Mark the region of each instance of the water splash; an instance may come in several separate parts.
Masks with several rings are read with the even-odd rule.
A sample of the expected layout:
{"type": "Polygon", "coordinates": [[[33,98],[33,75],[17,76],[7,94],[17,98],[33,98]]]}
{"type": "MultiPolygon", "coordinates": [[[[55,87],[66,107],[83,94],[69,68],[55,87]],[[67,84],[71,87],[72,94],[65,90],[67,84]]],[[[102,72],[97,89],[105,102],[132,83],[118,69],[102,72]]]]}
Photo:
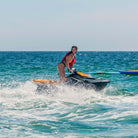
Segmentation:
{"type": "MultiPolygon", "coordinates": [[[[14,131],[16,135],[22,134],[23,131],[27,131],[24,136],[33,132],[38,136],[51,135],[51,132],[53,136],[57,135],[67,136],[68,133],[79,136],[81,131],[83,135],[89,136],[92,131],[94,135],[106,135],[113,136],[116,130],[118,132],[117,136],[122,136],[122,132],[128,132],[128,126],[136,125],[138,114],[137,108],[138,104],[138,95],[133,96],[119,95],[108,95],[106,91],[114,92],[116,88],[109,87],[100,92],[96,92],[93,90],[88,90],[80,88],[72,88],[65,86],[59,85],[58,89],[55,93],[49,94],[35,94],[36,86],[32,82],[28,81],[25,83],[23,83],[19,86],[15,88],[4,88],[0,90],[0,107],[1,113],[0,118],[1,124],[0,128],[0,133],[4,135],[4,133],[10,133],[14,131]],[[111,130],[113,133],[106,132],[103,130],[111,130]]],[[[127,133],[127,136],[133,135],[136,135],[136,132],[132,131],[133,132],[127,133]]]]}

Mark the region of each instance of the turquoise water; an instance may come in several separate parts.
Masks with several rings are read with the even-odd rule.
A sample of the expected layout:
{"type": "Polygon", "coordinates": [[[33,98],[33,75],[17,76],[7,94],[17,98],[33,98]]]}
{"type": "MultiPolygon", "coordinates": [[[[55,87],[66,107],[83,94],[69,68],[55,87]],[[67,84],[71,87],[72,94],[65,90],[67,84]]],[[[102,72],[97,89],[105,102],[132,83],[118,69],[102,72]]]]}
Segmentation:
{"type": "MultiPolygon", "coordinates": [[[[50,93],[39,94],[35,91],[37,87],[32,81],[34,79],[51,79],[56,80],[58,79],[58,75],[56,67],[66,52],[0,52],[0,137],[39,137],[37,138],[46,137],[88,137],[93,136],[98,137],[105,136],[117,137],[130,136],[134,137],[138,136],[138,76],[128,76],[121,74],[109,74],[111,75],[103,74],[92,74],[93,77],[107,79],[112,82],[103,90],[99,92],[95,92],[94,90],[88,90],[81,88],[70,88],[66,86],[58,86],[59,89],[50,93]]],[[[78,71],[83,72],[103,71],[108,72],[117,72],[123,70],[138,70],[138,52],[77,52],[77,60],[74,66],[78,71]]]]}

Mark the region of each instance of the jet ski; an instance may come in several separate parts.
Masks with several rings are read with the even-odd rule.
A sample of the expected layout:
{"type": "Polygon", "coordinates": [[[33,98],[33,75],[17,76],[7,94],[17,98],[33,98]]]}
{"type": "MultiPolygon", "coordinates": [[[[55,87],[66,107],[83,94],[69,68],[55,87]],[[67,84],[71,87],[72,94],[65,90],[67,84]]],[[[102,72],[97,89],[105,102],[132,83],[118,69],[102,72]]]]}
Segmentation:
{"type": "Polygon", "coordinates": [[[127,71],[120,71],[120,74],[133,75],[138,75],[138,70],[131,70],[127,71]]]}
{"type": "Polygon", "coordinates": [[[105,88],[108,83],[110,83],[110,81],[105,79],[97,78],[93,78],[90,76],[86,74],[80,72],[76,73],[78,72],[71,74],[69,76],[68,75],[66,80],[65,83],[67,85],[81,87],[83,87],[87,89],[94,89],[95,91],[99,91],[105,88]]]}
{"type": "MultiPolygon", "coordinates": [[[[96,91],[99,91],[105,88],[108,83],[110,83],[110,81],[105,79],[97,78],[93,78],[90,76],[81,72],[79,72],[75,71],[75,72],[67,76],[64,82],[62,82],[63,85],[78,87],[80,88],[93,89],[96,91]]],[[[49,89],[55,89],[57,84],[60,84],[61,83],[60,81],[44,80],[33,80],[34,83],[37,84],[38,88],[37,86],[37,91],[39,91],[44,90],[49,91],[49,89]]]]}

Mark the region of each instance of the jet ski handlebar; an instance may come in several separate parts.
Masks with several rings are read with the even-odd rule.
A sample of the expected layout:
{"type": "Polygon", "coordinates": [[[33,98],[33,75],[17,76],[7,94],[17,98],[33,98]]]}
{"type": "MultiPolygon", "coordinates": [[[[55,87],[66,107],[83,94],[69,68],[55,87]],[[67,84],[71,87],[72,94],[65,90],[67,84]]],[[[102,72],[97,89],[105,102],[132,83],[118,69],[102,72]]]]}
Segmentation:
{"type": "Polygon", "coordinates": [[[77,74],[77,70],[74,68],[70,69],[73,71],[73,74],[77,74]]]}

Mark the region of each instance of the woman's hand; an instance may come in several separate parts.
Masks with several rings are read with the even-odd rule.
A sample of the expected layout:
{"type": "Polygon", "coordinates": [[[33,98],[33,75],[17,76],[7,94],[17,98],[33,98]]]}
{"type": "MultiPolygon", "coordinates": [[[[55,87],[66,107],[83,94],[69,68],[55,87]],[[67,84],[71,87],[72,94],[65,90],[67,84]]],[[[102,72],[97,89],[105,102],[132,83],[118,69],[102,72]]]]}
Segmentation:
{"type": "Polygon", "coordinates": [[[73,73],[73,71],[72,70],[68,68],[68,72],[73,73]]]}

